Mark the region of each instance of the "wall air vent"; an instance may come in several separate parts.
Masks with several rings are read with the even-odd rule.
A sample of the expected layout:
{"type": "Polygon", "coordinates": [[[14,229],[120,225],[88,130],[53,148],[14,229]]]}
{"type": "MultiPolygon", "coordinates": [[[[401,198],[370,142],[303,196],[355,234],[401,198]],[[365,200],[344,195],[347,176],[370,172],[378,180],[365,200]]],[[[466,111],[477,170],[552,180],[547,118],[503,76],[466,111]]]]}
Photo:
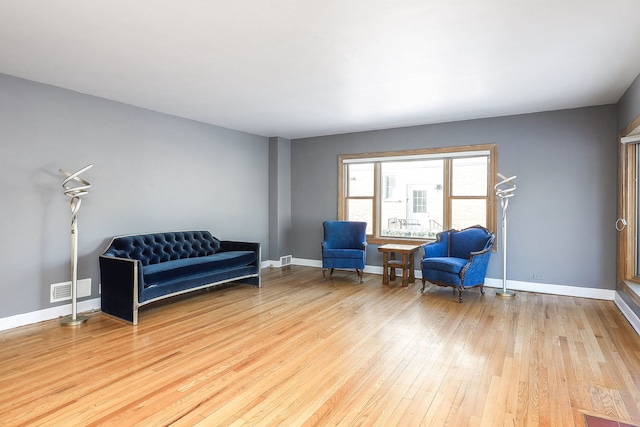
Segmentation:
{"type": "Polygon", "coordinates": [[[282,267],[287,266],[292,264],[292,255],[288,255],[286,256],[282,256],[280,259],[280,266],[282,267]]]}
{"type": "MultiPolygon", "coordinates": [[[[66,282],[51,284],[50,303],[68,300],[72,300],[71,289],[71,281],[66,282]]],[[[77,298],[86,297],[91,295],[91,278],[87,279],[82,279],[77,281],[77,298]]]]}

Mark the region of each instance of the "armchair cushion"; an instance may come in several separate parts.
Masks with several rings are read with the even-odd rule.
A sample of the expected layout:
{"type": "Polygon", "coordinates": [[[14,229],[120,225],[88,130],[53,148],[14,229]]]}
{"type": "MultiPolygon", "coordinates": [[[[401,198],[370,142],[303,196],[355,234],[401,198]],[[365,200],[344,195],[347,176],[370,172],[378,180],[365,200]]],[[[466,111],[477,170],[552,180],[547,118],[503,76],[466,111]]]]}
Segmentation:
{"type": "Polygon", "coordinates": [[[451,257],[435,257],[433,258],[426,258],[423,260],[422,267],[426,269],[435,270],[444,272],[459,275],[462,269],[470,261],[466,259],[451,257]]]}
{"type": "Polygon", "coordinates": [[[363,260],[363,249],[325,249],[323,253],[323,258],[343,258],[350,259],[363,260]]]}

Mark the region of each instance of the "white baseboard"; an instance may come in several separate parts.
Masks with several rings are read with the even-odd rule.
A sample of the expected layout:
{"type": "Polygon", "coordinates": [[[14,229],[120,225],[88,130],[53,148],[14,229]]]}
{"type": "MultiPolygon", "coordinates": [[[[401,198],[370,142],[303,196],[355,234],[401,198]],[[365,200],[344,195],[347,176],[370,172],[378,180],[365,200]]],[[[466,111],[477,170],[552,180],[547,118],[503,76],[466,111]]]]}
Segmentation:
{"type": "MultiPolygon", "coordinates": [[[[306,266],[311,267],[315,267],[322,268],[322,261],[320,260],[303,259],[299,258],[293,258],[292,263],[294,265],[306,266]]],[[[366,268],[365,266],[365,270],[366,272],[366,268]]]]}
{"type": "MultiPolygon", "coordinates": [[[[72,313],[72,308],[71,303],[42,310],[12,316],[3,318],[0,318],[0,331],[35,323],[69,315],[72,313]]],[[[77,312],[80,313],[98,310],[101,308],[101,302],[100,298],[78,301],[77,306],[77,312]]]]}
{"type": "Polygon", "coordinates": [[[288,256],[288,260],[287,257],[283,257],[282,256],[280,260],[272,260],[262,261],[261,266],[263,268],[280,268],[294,264],[295,263],[291,261],[294,259],[290,257],[292,256],[288,256]]]}
{"type": "MultiPolygon", "coordinates": [[[[520,291],[533,292],[565,296],[570,296],[594,299],[608,300],[613,301],[616,294],[615,290],[611,290],[560,285],[548,284],[536,282],[530,282],[507,280],[507,289],[514,291],[520,291]]],[[[497,279],[487,278],[484,286],[494,288],[503,288],[503,279],[497,279]]]]}

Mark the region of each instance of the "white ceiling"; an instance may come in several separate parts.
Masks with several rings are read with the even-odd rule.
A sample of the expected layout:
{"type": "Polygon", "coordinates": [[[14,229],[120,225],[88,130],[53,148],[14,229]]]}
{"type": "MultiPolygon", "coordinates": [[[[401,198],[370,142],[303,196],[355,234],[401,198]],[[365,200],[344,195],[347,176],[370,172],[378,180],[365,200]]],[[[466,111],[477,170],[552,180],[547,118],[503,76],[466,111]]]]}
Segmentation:
{"type": "Polygon", "coordinates": [[[293,138],[616,103],[640,72],[640,1],[636,0],[172,0],[0,0],[0,72],[166,113],[260,135],[293,138]]]}

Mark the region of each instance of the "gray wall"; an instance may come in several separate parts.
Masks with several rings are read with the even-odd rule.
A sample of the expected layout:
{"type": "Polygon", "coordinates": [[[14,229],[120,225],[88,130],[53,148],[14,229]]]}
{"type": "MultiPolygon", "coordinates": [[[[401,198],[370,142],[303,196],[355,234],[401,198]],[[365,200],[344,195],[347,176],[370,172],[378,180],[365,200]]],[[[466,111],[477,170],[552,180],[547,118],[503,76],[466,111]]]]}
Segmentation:
{"type": "Polygon", "coordinates": [[[94,166],[82,176],[92,184],[89,194],[83,198],[78,218],[79,236],[79,279],[92,278],[92,298],[97,298],[99,279],[98,256],[113,235],[182,229],[208,229],[220,239],[255,241],[263,243],[263,254],[268,254],[268,139],[183,119],[0,74],[0,198],[2,205],[0,212],[0,318],[35,311],[57,305],[49,303],[49,284],[70,281],[70,199],[63,194],[61,168],[74,172],[91,162],[94,166]]]}
{"type": "Polygon", "coordinates": [[[620,132],[640,115],[640,75],[638,75],[632,84],[627,90],[618,103],[618,126],[620,132]]]}
{"type": "MultiPolygon", "coordinates": [[[[507,278],[511,280],[534,282],[533,274],[542,275],[542,283],[604,289],[615,289],[615,268],[616,236],[614,226],[616,217],[617,117],[615,105],[385,130],[293,140],[291,161],[293,250],[296,258],[320,260],[320,242],[322,238],[322,220],[337,218],[337,155],[344,154],[492,143],[498,143],[498,170],[506,175],[517,175],[517,191],[509,206],[508,263],[507,278]]],[[[502,280],[502,253],[500,248],[491,259],[488,277],[502,280]]],[[[367,256],[367,265],[381,265],[381,259],[375,245],[370,246],[367,256]]],[[[499,229],[497,241],[502,242],[499,229]]]]}

